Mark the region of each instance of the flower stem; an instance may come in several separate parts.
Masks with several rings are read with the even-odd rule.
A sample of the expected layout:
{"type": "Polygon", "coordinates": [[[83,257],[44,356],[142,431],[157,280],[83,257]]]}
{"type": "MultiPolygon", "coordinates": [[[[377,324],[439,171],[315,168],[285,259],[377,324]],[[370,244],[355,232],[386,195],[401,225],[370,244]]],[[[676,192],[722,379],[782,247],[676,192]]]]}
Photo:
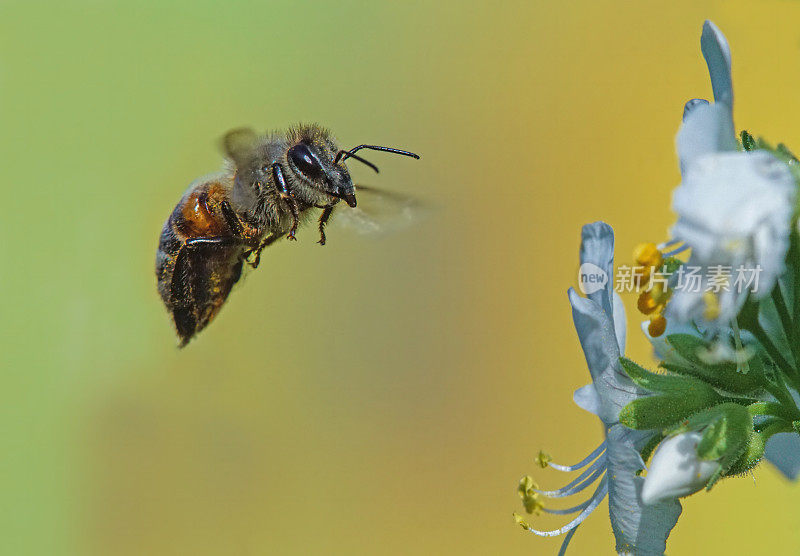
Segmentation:
{"type": "Polygon", "coordinates": [[[795,420],[800,416],[796,410],[794,412],[789,408],[779,403],[762,401],[749,405],[747,409],[752,416],[761,415],[768,415],[777,417],[790,423],[795,420]]]}
{"type": "MultiPolygon", "coordinates": [[[[793,322],[800,324],[800,248],[798,235],[794,230],[790,239],[790,245],[788,263],[792,278],[792,290],[793,322]]],[[[791,334],[787,334],[787,338],[792,346],[799,346],[795,349],[800,349],[800,325],[792,328],[791,334]]],[[[792,226],[795,230],[797,226],[792,226]]],[[[797,354],[795,356],[797,363],[797,354]]]]}
{"type": "Polygon", "coordinates": [[[777,421],[770,424],[760,432],[764,437],[765,442],[771,437],[776,434],[780,433],[789,432],[793,432],[793,428],[791,423],[787,423],[782,421],[777,421]]]}
{"type": "Polygon", "coordinates": [[[776,307],[778,313],[785,333],[788,340],[791,336],[791,333],[793,329],[792,320],[789,314],[781,289],[780,283],[777,282],[771,293],[772,299],[776,307]]]}
{"type": "Polygon", "coordinates": [[[788,410],[796,415],[800,416],[800,410],[791,394],[787,389],[783,378],[778,374],[775,378],[781,382],[774,385],[766,381],[765,389],[776,398],[779,403],[788,410]]]}
{"type": "Polygon", "coordinates": [[[781,370],[793,383],[795,387],[800,388],[800,378],[797,372],[781,354],[778,349],[766,333],[763,328],[756,320],[749,329],[767,351],[770,357],[781,370]]]}
{"type": "MultiPolygon", "coordinates": [[[[797,352],[800,347],[797,342],[793,341],[796,334],[793,324],[793,320],[790,315],[782,293],[780,282],[777,282],[771,293],[772,299],[774,303],[781,321],[785,336],[789,344],[795,362],[800,361],[800,353],[797,352]]],[[[797,310],[796,305],[793,309],[797,310]]]]}
{"type": "MultiPolygon", "coordinates": [[[[743,345],[741,339],[741,335],[737,320],[734,318],[731,322],[736,351],[740,353],[743,349],[743,345]]],[[[737,371],[741,372],[745,374],[749,373],[750,368],[747,359],[741,363],[737,362],[737,371]]]]}

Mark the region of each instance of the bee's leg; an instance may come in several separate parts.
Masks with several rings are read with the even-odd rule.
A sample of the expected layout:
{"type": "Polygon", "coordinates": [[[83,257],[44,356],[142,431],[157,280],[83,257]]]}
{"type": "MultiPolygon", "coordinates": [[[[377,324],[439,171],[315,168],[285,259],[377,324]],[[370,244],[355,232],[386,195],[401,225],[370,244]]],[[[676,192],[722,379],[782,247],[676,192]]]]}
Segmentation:
{"type": "Polygon", "coordinates": [[[221,204],[221,209],[223,216],[234,235],[242,238],[244,234],[244,229],[240,220],[233,210],[228,201],[223,201],[221,204]]]}
{"type": "MultiPolygon", "coordinates": [[[[185,247],[190,251],[201,251],[208,248],[213,249],[226,248],[238,246],[247,247],[252,245],[242,238],[234,236],[213,236],[211,237],[190,238],[185,241],[185,247]]],[[[250,252],[244,251],[242,258],[246,258],[250,252]]]]}
{"type": "Polygon", "coordinates": [[[282,199],[287,202],[293,218],[293,222],[289,233],[287,237],[291,240],[296,240],[295,234],[297,230],[299,222],[299,208],[297,202],[288,187],[285,180],[282,169],[279,163],[273,163],[272,168],[274,181],[282,199]]]}
{"type": "Polygon", "coordinates": [[[262,249],[270,244],[281,236],[270,236],[260,243],[256,241],[253,237],[245,235],[245,229],[241,220],[231,207],[227,200],[221,203],[221,209],[224,216],[235,237],[239,238],[243,244],[250,248],[243,254],[246,260],[251,254],[256,253],[257,261],[262,249]]]}
{"type": "Polygon", "coordinates": [[[244,243],[240,238],[234,237],[201,237],[197,238],[190,238],[185,241],[185,246],[188,248],[195,248],[203,246],[214,247],[224,247],[228,246],[241,245],[244,243]]]}
{"type": "Polygon", "coordinates": [[[278,233],[273,233],[263,240],[257,248],[249,253],[247,254],[255,253],[254,261],[248,261],[248,263],[253,269],[257,268],[260,262],[260,258],[262,250],[270,245],[282,237],[282,234],[278,233]]]}
{"type": "Polygon", "coordinates": [[[323,210],[320,216],[319,221],[319,228],[320,238],[318,242],[321,246],[326,244],[326,237],[324,229],[333,211],[333,206],[326,206],[323,210]]]}

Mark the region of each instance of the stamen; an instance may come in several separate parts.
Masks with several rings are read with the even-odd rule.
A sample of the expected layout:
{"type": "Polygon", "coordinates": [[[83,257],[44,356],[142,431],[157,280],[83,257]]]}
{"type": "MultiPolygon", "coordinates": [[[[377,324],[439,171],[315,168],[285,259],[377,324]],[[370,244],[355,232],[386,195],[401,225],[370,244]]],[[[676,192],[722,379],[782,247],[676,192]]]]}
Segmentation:
{"type": "Polygon", "coordinates": [[[527,513],[530,514],[540,515],[545,508],[540,495],[535,491],[539,487],[530,476],[524,476],[519,482],[518,491],[524,507],[527,513]]]}
{"type": "Polygon", "coordinates": [[[540,450],[535,459],[536,463],[542,468],[546,468],[552,459],[550,455],[542,450],[540,450]]]}
{"type": "Polygon", "coordinates": [[[660,268],[663,263],[663,257],[661,252],[657,246],[653,243],[642,243],[637,246],[634,251],[634,257],[636,262],[639,266],[660,268]]]}
{"type": "Polygon", "coordinates": [[[677,244],[682,242],[682,240],[676,239],[672,239],[657,245],[657,248],[662,251],[667,247],[677,244]]]}
{"type": "Polygon", "coordinates": [[[521,515],[515,512],[514,511],[513,516],[517,524],[518,524],[524,529],[529,530],[530,526],[521,515]]]}
{"type": "Polygon", "coordinates": [[[542,508],[545,513],[557,515],[566,515],[578,512],[582,510],[589,504],[591,500],[587,500],[587,501],[573,507],[565,509],[554,509],[542,508]]]}
{"type": "Polygon", "coordinates": [[[687,244],[683,244],[683,245],[672,250],[667,252],[664,252],[663,255],[665,257],[672,257],[690,249],[690,246],[687,244]]]}
{"type": "Polygon", "coordinates": [[[567,548],[571,540],[578,528],[577,526],[568,532],[562,544],[558,553],[558,556],[565,556],[567,548]]]}
{"type": "Polygon", "coordinates": [[[659,304],[654,298],[654,297],[650,291],[643,291],[640,295],[637,301],[637,307],[640,312],[646,315],[651,314],[659,308],[659,304]]]}
{"type": "Polygon", "coordinates": [[[706,291],[703,295],[703,300],[706,306],[703,315],[706,320],[711,321],[719,317],[720,311],[720,307],[718,298],[712,291],[706,291]]]}
{"type": "Polygon", "coordinates": [[[648,332],[651,337],[657,337],[661,336],[665,332],[667,324],[667,319],[662,315],[660,314],[653,317],[648,325],[648,332]]]}
{"type": "Polygon", "coordinates": [[[661,252],[657,245],[653,243],[640,243],[634,250],[633,254],[635,261],[634,276],[637,286],[641,287],[649,282],[652,273],[660,270],[663,264],[663,257],[661,252]]]}
{"type": "Polygon", "coordinates": [[[604,440],[597,448],[579,463],[571,466],[565,466],[550,462],[548,462],[548,466],[559,471],[568,472],[576,471],[584,467],[594,460],[605,451],[606,443],[604,440]]]}
{"type": "Polygon", "coordinates": [[[548,537],[562,535],[574,529],[584,521],[597,507],[605,497],[608,491],[608,477],[604,476],[592,496],[586,508],[582,510],[578,516],[570,522],[559,529],[548,531],[542,531],[534,529],[527,524],[521,517],[515,514],[515,518],[520,525],[536,535],[548,537]]]}
{"type": "Polygon", "coordinates": [[[553,498],[559,498],[569,496],[587,488],[593,483],[606,471],[606,454],[597,459],[593,464],[574,480],[560,489],[552,491],[545,491],[534,489],[539,494],[553,498]]]}

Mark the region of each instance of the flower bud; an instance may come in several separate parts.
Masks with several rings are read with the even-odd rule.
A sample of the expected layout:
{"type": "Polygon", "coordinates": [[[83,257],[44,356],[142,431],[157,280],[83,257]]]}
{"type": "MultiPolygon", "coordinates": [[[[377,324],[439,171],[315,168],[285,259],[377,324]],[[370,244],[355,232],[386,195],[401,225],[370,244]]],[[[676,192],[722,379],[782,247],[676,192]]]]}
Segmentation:
{"type": "Polygon", "coordinates": [[[647,505],[655,504],[664,501],[690,495],[705,487],[708,482],[719,466],[719,462],[702,460],[697,456],[697,447],[702,437],[702,433],[691,431],[668,438],[659,445],[652,459],[642,490],[642,502],[647,505]]]}

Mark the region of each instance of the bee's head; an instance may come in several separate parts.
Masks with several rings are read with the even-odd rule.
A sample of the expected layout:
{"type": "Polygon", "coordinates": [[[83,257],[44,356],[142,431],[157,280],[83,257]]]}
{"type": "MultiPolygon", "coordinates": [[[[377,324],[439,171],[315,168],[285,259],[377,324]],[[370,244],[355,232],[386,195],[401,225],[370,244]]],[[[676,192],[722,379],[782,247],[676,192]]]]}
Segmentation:
{"type": "Polygon", "coordinates": [[[289,130],[286,137],[285,170],[293,179],[289,186],[295,195],[313,204],[328,205],[335,203],[339,199],[343,199],[351,208],[356,206],[355,188],[347,168],[337,157],[339,150],[330,132],[316,125],[301,125],[289,130]]]}
{"type": "Polygon", "coordinates": [[[283,136],[268,137],[260,141],[251,130],[235,130],[227,134],[223,139],[224,150],[237,166],[237,175],[246,182],[254,184],[274,183],[274,165],[279,164],[288,189],[297,200],[309,205],[324,206],[334,205],[341,198],[351,207],[356,207],[355,188],[344,161],[350,157],[367,165],[377,172],[377,166],[354,154],[357,150],[366,149],[379,150],[419,158],[416,154],[386,147],[363,145],[348,150],[339,149],[331,133],[322,127],[312,124],[293,127],[283,136]]]}

